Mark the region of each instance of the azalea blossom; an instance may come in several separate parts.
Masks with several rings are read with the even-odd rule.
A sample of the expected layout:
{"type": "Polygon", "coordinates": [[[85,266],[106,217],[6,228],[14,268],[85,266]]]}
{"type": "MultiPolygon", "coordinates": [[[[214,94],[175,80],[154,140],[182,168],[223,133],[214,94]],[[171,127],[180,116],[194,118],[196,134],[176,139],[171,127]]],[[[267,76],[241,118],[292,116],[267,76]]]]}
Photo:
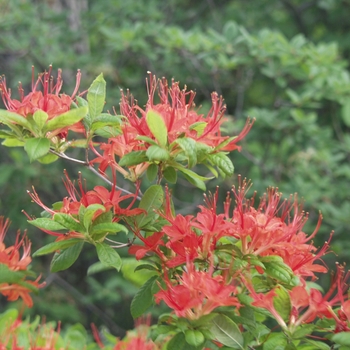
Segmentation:
{"type": "Polygon", "coordinates": [[[148,99],[144,108],[140,107],[128,91],[125,95],[122,90],[120,106],[120,112],[124,117],[120,126],[121,131],[119,135],[109,138],[108,143],[101,143],[99,147],[103,154],[94,149],[96,157],[92,162],[100,164],[99,169],[103,172],[109,166],[121,173],[130,180],[135,181],[145,172],[150,164],[146,159],[137,164],[128,166],[128,171],[122,168],[118,163],[122,157],[132,152],[147,151],[152,144],[158,142],[148,126],[147,119],[148,112],[154,112],[161,117],[166,129],[167,138],[165,147],[170,153],[170,158],[174,158],[181,149],[174,141],[181,138],[188,138],[208,149],[214,154],[223,151],[241,150],[237,143],[245,137],[253,125],[253,120],[248,119],[244,128],[237,137],[222,136],[220,128],[225,119],[224,114],[226,108],[223,102],[223,98],[218,96],[217,93],[212,93],[211,98],[212,106],[207,115],[200,114],[194,103],[195,93],[191,91],[186,91],[186,87],[181,89],[178,82],[172,81],[170,86],[165,78],[158,80],[150,72],[147,81],[148,99]],[[158,91],[159,102],[156,102],[156,95],[158,91]]]}
{"type": "MultiPolygon", "coordinates": [[[[168,143],[170,144],[180,136],[188,137],[212,147],[216,147],[229,138],[229,136],[221,136],[220,126],[224,121],[224,115],[226,108],[223,102],[223,98],[218,96],[215,92],[211,94],[212,106],[206,116],[199,114],[195,107],[194,101],[195,95],[195,91],[186,91],[186,87],[181,89],[178,82],[172,81],[170,86],[165,78],[159,80],[149,72],[149,79],[147,80],[148,100],[144,109],[140,108],[129,94],[122,93],[121,103],[120,104],[121,114],[126,116],[130,124],[135,130],[136,135],[146,136],[154,138],[146,122],[146,115],[149,110],[155,111],[161,115],[167,129],[168,137],[168,143]],[[155,102],[155,96],[158,89],[159,104],[155,102]],[[195,127],[201,125],[200,129],[195,127]]],[[[221,149],[230,151],[240,148],[236,144],[246,136],[252,126],[252,122],[248,120],[246,125],[240,134],[221,149]]]]}
{"type": "Polygon", "coordinates": [[[234,285],[226,284],[225,279],[222,275],[213,275],[213,268],[208,271],[201,271],[196,269],[193,263],[190,262],[186,264],[186,269],[181,275],[177,275],[175,281],[171,280],[167,277],[165,277],[166,288],[159,291],[155,296],[155,300],[158,304],[162,300],[172,309],[178,317],[184,317],[190,319],[197,319],[204,315],[210,314],[215,309],[220,306],[234,306],[239,308],[240,304],[236,296],[237,291],[234,285]]]}
{"type": "MultiPolygon", "coordinates": [[[[4,217],[0,217],[0,264],[6,265],[8,269],[15,272],[20,271],[24,272],[28,270],[28,266],[31,262],[30,252],[31,248],[31,244],[25,234],[20,239],[20,232],[18,232],[14,245],[7,247],[5,246],[4,241],[9,225],[9,219],[4,220],[4,217]],[[22,248],[22,255],[19,253],[22,248]]],[[[6,296],[9,301],[15,301],[21,298],[28,307],[33,307],[33,302],[29,293],[34,289],[42,287],[46,284],[44,283],[39,284],[40,276],[34,281],[26,279],[24,274],[20,280],[21,283],[5,283],[7,282],[0,283],[0,293],[5,296],[6,296]]]]}
{"type": "MultiPolygon", "coordinates": [[[[33,115],[36,111],[41,110],[47,113],[49,120],[54,118],[69,111],[76,95],[77,95],[81,79],[81,73],[79,69],[76,75],[76,84],[73,93],[69,95],[60,92],[63,85],[62,72],[60,68],[57,74],[56,83],[54,83],[54,79],[52,76],[52,66],[50,66],[48,71],[39,74],[38,78],[35,80],[34,66],[32,69],[32,91],[27,94],[26,95],[21,83],[19,83],[18,91],[19,95],[19,99],[12,98],[12,94],[10,89],[7,86],[5,77],[0,77],[0,90],[4,104],[7,110],[21,115],[25,117],[33,115]]],[[[79,122],[69,128],[72,130],[78,132],[84,132],[83,124],[79,122]]],[[[67,127],[50,134],[58,134],[62,138],[66,138],[68,131],[67,127]]]]}
{"type": "MultiPolygon", "coordinates": [[[[57,213],[64,213],[70,215],[79,224],[79,211],[82,205],[86,208],[93,204],[101,204],[105,209],[98,209],[94,214],[92,221],[96,220],[100,215],[106,212],[111,211],[113,215],[112,222],[117,222],[124,217],[135,216],[144,213],[144,209],[132,208],[137,198],[138,188],[136,190],[135,194],[122,195],[121,190],[116,190],[114,184],[109,192],[104,186],[95,186],[93,190],[87,191],[84,188],[81,174],[79,174],[78,185],[77,189],[75,182],[71,181],[66,171],[64,172],[65,178],[64,183],[68,193],[68,196],[63,199],[60,205],[53,209],[43,203],[34,188],[28,193],[34,202],[40,206],[53,217],[57,213]],[[121,203],[130,199],[131,199],[130,203],[124,208],[121,203]]],[[[72,231],[65,235],[53,231],[42,229],[45,232],[51,235],[58,236],[58,240],[74,238],[79,238],[84,239],[84,234],[79,232],[72,231]]],[[[31,220],[30,216],[26,216],[31,220]]]]}

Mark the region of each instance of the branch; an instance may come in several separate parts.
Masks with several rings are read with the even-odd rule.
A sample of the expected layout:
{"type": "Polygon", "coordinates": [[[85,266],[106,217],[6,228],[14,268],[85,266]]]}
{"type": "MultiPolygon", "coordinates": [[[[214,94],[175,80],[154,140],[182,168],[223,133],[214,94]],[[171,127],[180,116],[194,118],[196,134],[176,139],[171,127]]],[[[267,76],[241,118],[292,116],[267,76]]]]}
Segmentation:
{"type": "MultiPolygon", "coordinates": [[[[83,161],[73,158],[70,157],[63,153],[54,151],[55,150],[50,149],[50,153],[51,153],[61,158],[72,162],[78,164],[82,165],[86,167],[101,179],[113,187],[114,186],[116,190],[118,190],[124,193],[133,195],[134,193],[118,186],[114,184],[99,172],[91,165],[90,165],[88,161],[83,161]]],[[[135,197],[139,200],[141,200],[140,196],[135,197]]]]}

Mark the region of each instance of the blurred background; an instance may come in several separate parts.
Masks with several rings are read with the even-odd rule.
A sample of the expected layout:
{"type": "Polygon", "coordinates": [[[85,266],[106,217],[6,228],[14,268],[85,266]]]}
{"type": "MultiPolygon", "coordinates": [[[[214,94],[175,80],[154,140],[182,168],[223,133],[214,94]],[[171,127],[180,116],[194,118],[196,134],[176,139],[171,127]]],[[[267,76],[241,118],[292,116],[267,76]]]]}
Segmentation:
{"type": "MultiPolygon", "coordinates": [[[[64,80],[63,92],[70,94],[74,90],[76,69],[82,69],[81,91],[86,90],[96,76],[102,72],[107,82],[106,110],[119,107],[120,89],[129,89],[142,107],[147,99],[145,80],[148,70],[160,77],[172,78],[196,92],[196,103],[204,113],[210,108],[210,92],[216,91],[224,97],[227,107],[226,132],[231,135],[239,134],[248,116],[257,118],[253,129],[242,143],[243,150],[232,154],[236,175],[232,178],[214,180],[208,183],[209,190],[220,184],[222,200],[233,184],[237,184],[237,174],[252,179],[259,198],[269,186],[276,186],[287,196],[296,192],[304,199],[304,208],[310,215],[304,231],[312,233],[320,210],[325,218],[315,245],[320,247],[334,229],[333,252],[325,257],[332,270],[336,261],[350,261],[350,82],[349,67],[350,49],[349,30],[350,0],[261,0],[257,1],[235,0],[131,0],[127,1],[117,0],[0,0],[0,74],[6,75],[7,85],[12,88],[13,98],[18,98],[16,88],[19,81],[30,92],[31,68],[34,64],[37,73],[46,70],[51,63],[55,71],[62,67],[64,80]]],[[[26,313],[46,315],[47,320],[61,320],[65,325],[79,322],[88,327],[91,322],[108,327],[115,335],[122,335],[125,330],[134,326],[128,307],[138,287],[114,272],[86,276],[86,270],[96,259],[92,250],[86,249],[80,258],[69,271],[56,274],[49,273],[50,256],[33,260],[33,270],[42,273],[49,285],[36,297],[34,308],[26,313]]],[[[30,164],[23,149],[2,147],[0,154],[0,213],[13,220],[12,231],[27,228],[34,250],[53,239],[28,225],[21,209],[39,217],[40,208],[31,203],[26,191],[34,185],[45,204],[52,204],[67,195],[62,183],[63,168],[75,179],[79,170],[75,165],[62,161],[47,166],[37,163],[30,164]]],[[[191,213],[202,200],[202,192],[190,190],[188,182],[180,181],[173,191],[178,212],[191,213]]],[[[99,182],[93,175],[83,171],[90,189],[99,182]]],[[[81,157],[79,150],[71,156],[81,157]]]]}

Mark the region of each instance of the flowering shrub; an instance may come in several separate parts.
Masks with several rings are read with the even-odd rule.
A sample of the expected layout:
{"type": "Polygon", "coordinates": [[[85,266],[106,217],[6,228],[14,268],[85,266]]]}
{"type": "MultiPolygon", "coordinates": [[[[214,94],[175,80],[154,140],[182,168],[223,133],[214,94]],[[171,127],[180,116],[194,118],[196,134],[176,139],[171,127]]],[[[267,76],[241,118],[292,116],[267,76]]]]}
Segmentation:
{"type": "MultiPolygon", "coordinates": [[[[152,274],[132,300],[131,313],[135,319],[141,317],[151,305],[163,302],[169,307],[169,313],[161,315],[157,325],[140,325],[121,341],[108,334],[109,344],[105,344],[97,329],[93,326],[94,343],[88,348],[121,349],[290,349],[318,349],[345,348],[350,345],[350,301],[348,291],[349,274],[342,265],[337,266],[328,291],[324,293],[316,283],[318,275],[329,271],[322,259],[330,250],[331,233],[328,241],[320,249],[313,245],[313,240],[321,224],[321,214],[315,231],[310,234],[303,231],[307,216],[296,196],[284,200],[276,188],[269,188],[255,207],[255,196],[248,198],[250,182],[238,176],[238,183],[226,197],[223,208],[219,209],[219,192],[204,194],[205,204],[200,206],[197,214],[176,215],[168,183],[176,183],[178,174],[205,192],[205,182],[214,177],[232,176],[234,167],[228,153],[241,148],[238,144],[248,133],[253,123],[249,118],[239,136],[224,136],[221,131],[225,109],[222,98],[212,93],[212,106],[207,115],[199,114],[194,105],[195,92],[182,90],[177,82],[156,79],[151,73],[147,82],[148,100],[144,108],[140,107],[129,93],[121,93],[120,114],[103,113],[105,98],[105,82],[102,75],[98,76],[87,91],[86,100],[79,93],[80,71],[77,75],[77,85],[71,97],[60,93],[62,82],[60,71],[55,86],[50,71],[42,73],[36,81],[33,76],[32,92],[26,95],[20,85],[20,100],[13,99],[3,77],[0,84],[3,99],[7,110],[0,111],[0,122],[5,126],[0,135],[5,146],[23,146],[31,161],[50,163],[62,158],[86,167],[106,182],[106,186],[93,186],[87,191],[80,174],[76,183],[65,173],[64,183],[69,195],[52,205],[43,203],[34,187],[29,195],[44,211],[40,218],[27,216],[30,224],[55,237],[54,241],[35,252],[33,256],[54,253],[50,271],[57,272],[69,268],[79,257],[86,243],[94,246],[100,262],[90,268],[113,268],[119,271],[124,261],[116,251],[126,245],[130,255],[141,261],[136,270],[146,270],[152,274]],[[130,192],[117,185],[117,172],[134,184],[134,192],[130,192]],[[78,145],[86,150],[84,159],[73,158],[66,153],[78,145]],[[211,178],[198,174],[196,164],[201,164],[213,173],[211,178]],[[152,183],[142,194],[141,185],[145,174],[152,183]],[[118,236],[131,233],[128,243],[118,242],[118,236]],[[73,139],[71,132],[78,133],[79,139],[73,139]]],[[[39,279],[29,281],[30,244],[27,238],[18,238],[13,246],[6,248],[3,241],[9,222],[2,219],[0,224],[1,293],[10,300],[23,299],[27,306],[33,306],[29,293],[40,287],[39,279]],[[24,251],[21,259],[19,252],[20,246],[24,251]]],[[[28,336],[27,343],[17,336],[17,329],[31,326],[16,315],[4,313],[1,317],[5,320],[0,328],[4,348],[21,349],[25,346],[35,349],[70,349],[69,335],[65,338],[51,325],[38,329],[32,327],[29,333],[36,332],[37,336],[28,336]],[[48,332],[45,342],[41,340],[43,331],[48,332]]],[[[81,348],[89,344],[83,336],[81,348]]]]}

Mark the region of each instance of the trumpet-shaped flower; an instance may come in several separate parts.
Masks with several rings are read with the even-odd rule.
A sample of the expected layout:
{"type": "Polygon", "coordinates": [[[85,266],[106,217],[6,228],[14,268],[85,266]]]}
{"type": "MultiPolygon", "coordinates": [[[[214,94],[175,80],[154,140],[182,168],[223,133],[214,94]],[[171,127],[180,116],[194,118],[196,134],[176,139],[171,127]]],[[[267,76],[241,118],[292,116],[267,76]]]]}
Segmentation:
{"type": "MultiPolygon", "coordinates": [[[[78,70],[76,77],[76,85],[73,92],[70,96],[60,92],[63,84],[62,72],[59,68],[55,85],[51,72],[52,74],[52,66],[50,66],[48,71],[41,73],[35,81],[34,67],[32,67],[32,91],[25,95],[24,90],[21,83],[19,83],[18,91],[20,96],[19,100],[12,98],[11,90],[7,88],[5,76],[0,78],[0,90],[4,104],[7,110],[22,115],[24,118],[34,114],[36,111],[41,110],[47,113],[49,120],[70,110],[73,101],[78,91],[81,78],[81,72],[78,70]]],[[[77,132],[84,132],[83,124],[79,122],[72,126],[70,129],[77,132]]],[[[69,128],[62,128],[56,133],[62,138],[66,137],[69,128]]]]}
{"type": "Polygon", "coordinates": [[[15,244],[8,247],[5,246],[4,241],[9,225],[9,220],[4,220],[4,218],[0,216],[0,264],[6,266],[6,269],[13,272],[22,272],[24,273],[18,276],[14,275],[14,281],[10,280],[7,282],[0,283],[0,293],[5,296],[6,296],[9,301],[14,301],[20,298],[23,300],[28,307],[32,307],[33,303],[32,299],[29,293],[34,290],[43,286],[45,283],[39,284],[40,276],[36,281],[26,279],[26,275],[28,274],[28,266],[31,262],[30,252],[31,244],[25,235],[20,239],[20,233],[17,234],[15,244]],[[20,250],[22,248],[23,252],[21,257],[20,250]]]}
{"type": "Polygon", "coordinates": [[[222,275],[213,275],[212,270],[206,271],[201,271],[197,270],[192,263],[187,263],[185,270],[181,275],[177,275],[175,282],[165,278],[166,288],[159,291],[155,296],[157,304],[162,300],[172,309],[178,317],[184,317],[190,319],[197,319],[204,315],[210,314],[216,308],[222,306],[232,306],[239,307],[240,303],[236,297],[236,288],[232,285],[226,284],[225,279],[222,275]]]}

